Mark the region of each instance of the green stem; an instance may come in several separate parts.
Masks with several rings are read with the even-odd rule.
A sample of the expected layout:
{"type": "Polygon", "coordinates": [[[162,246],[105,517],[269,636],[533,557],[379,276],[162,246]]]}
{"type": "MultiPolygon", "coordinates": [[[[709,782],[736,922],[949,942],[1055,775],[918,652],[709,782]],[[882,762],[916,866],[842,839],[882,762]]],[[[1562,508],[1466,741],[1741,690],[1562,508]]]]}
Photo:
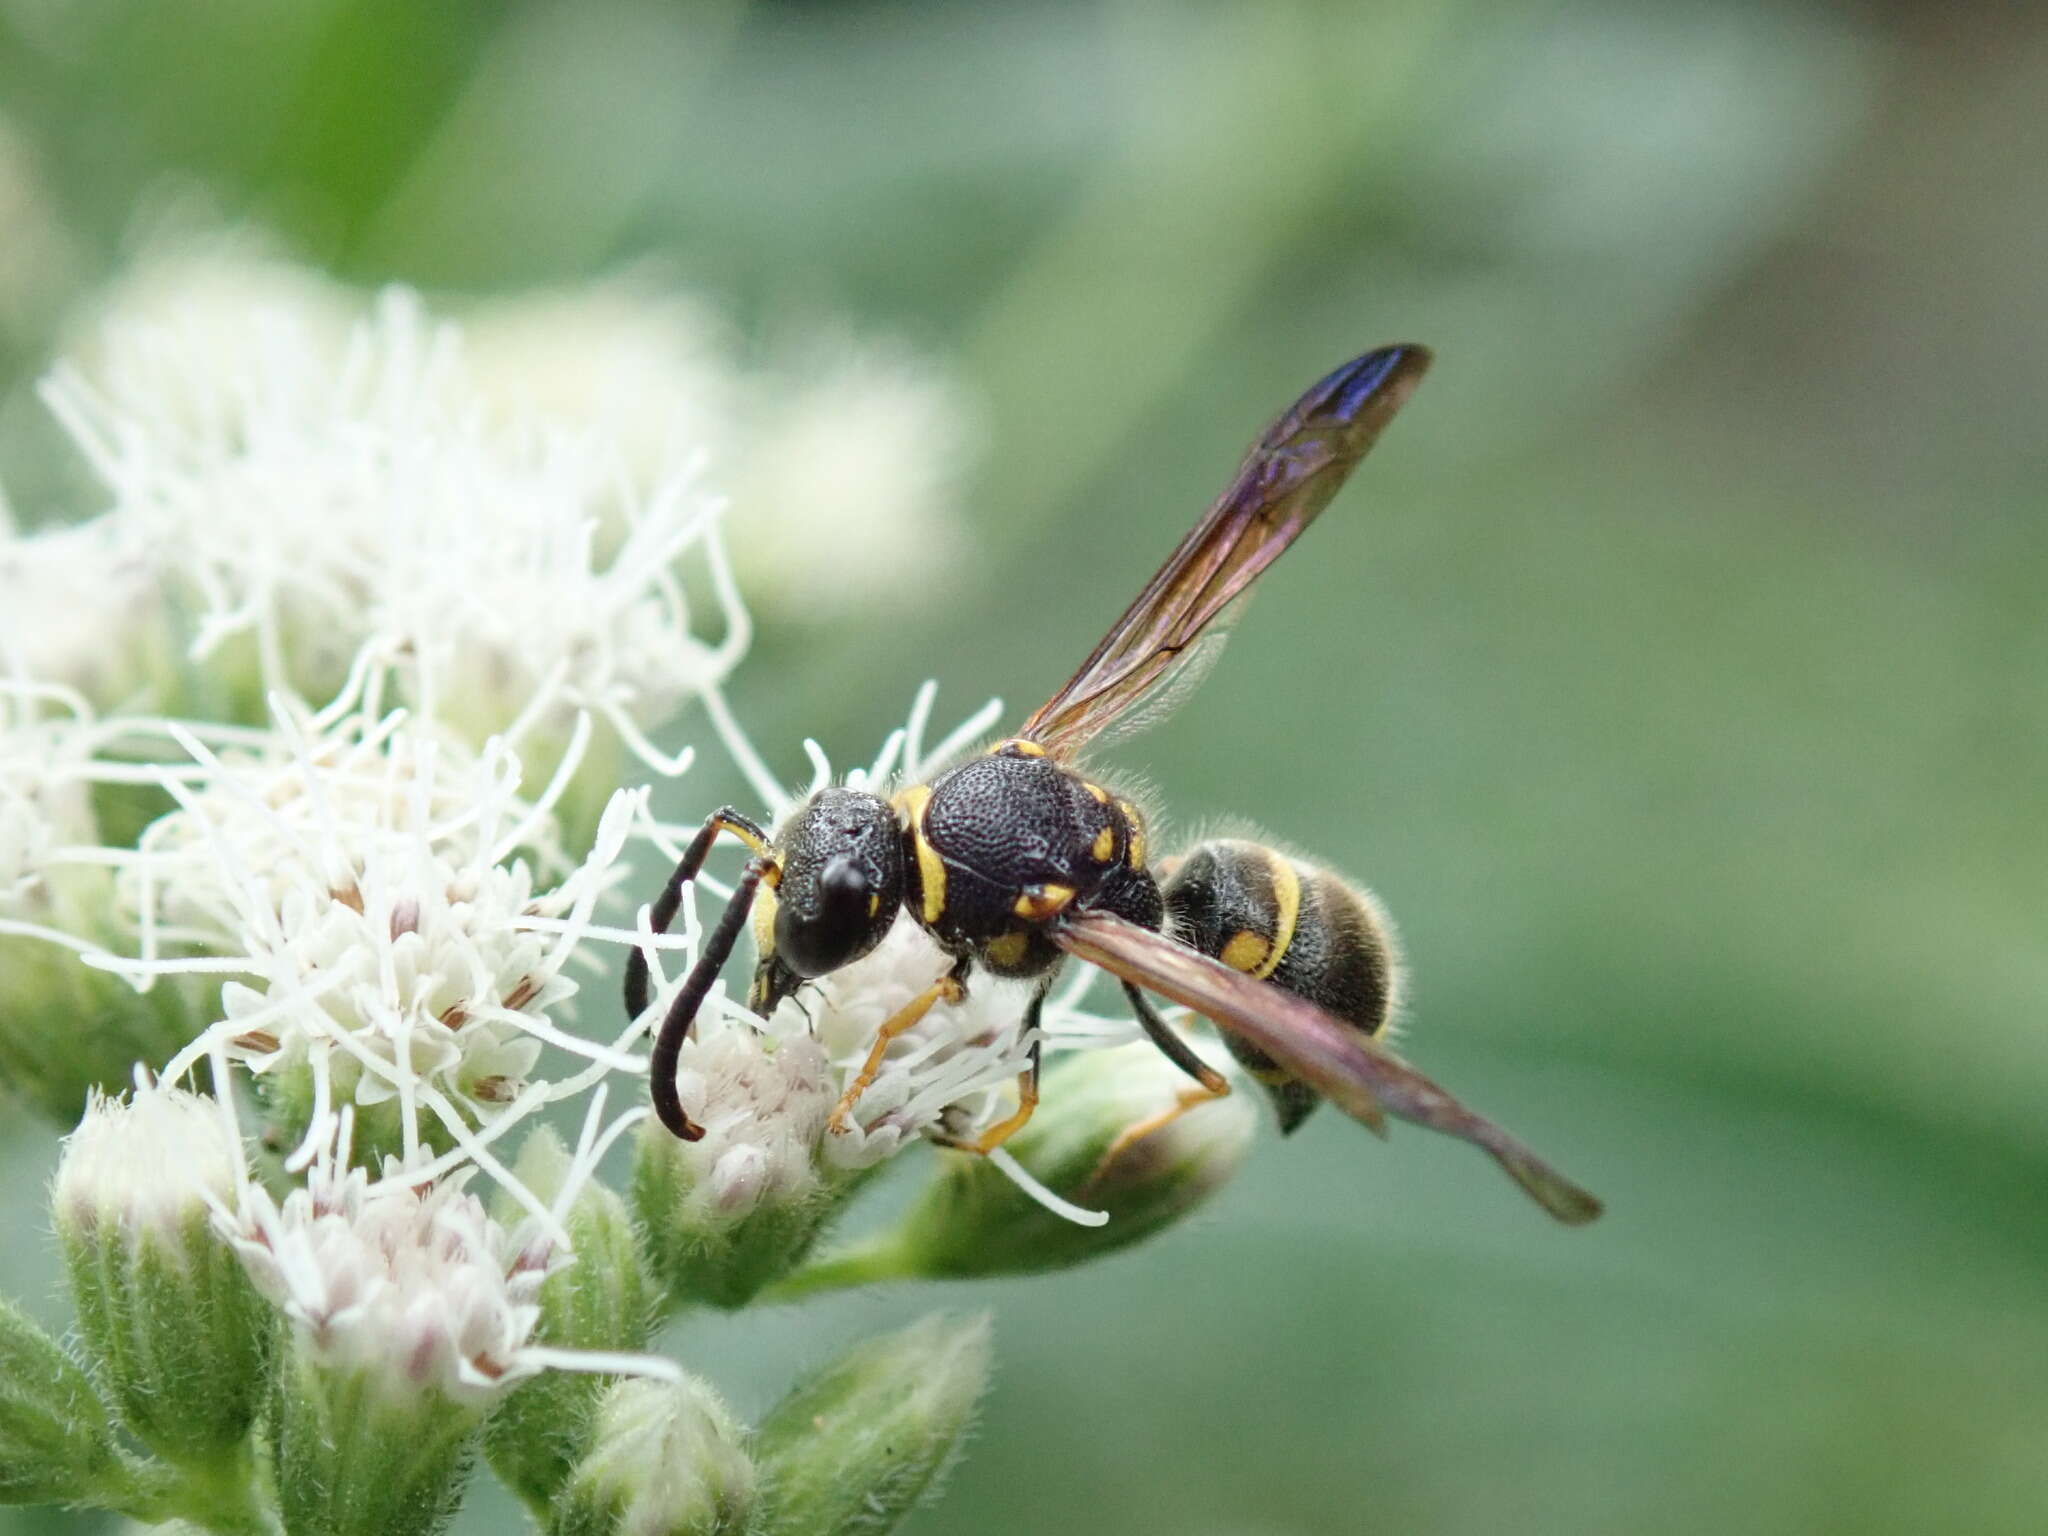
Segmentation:
{"type": "Polygon", "coordinates": [[[794,1300],[811,1294],[920,1277],[911,1248],[899,1238],[882,1238],[861,1246],[838,1250],[813,1261],[764,1291],[762,1300],[777,1302],[794,1300]]]}

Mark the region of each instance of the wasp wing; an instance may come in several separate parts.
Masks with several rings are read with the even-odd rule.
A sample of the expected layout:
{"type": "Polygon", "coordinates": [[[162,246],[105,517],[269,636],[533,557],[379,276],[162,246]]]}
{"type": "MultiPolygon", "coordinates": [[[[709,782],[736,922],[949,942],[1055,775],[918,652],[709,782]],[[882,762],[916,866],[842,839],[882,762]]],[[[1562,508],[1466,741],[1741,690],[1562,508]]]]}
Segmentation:
{"type": "Polygon", "coordinates": [[[1601,1214],[1602,1204],[1501,1128],[1472,1111],[1370,1037],[1299,997],[1235,970],[1164,935],[1104,912],[1083,910],[1050,927],[1050,936],[1068,953],[1189,1008],[1249,1041],[1354,1117],[1383,1135],[1386,1113],[1467,1141],[1485,1149],[1544,1210],[1563,1223],[1579,1225],[1601,1214]]]}
{"type": "Polygon", "coordinates": [[[1234,479],[1068,682],[1024,723],[1017,735],[1042,743],[1055,758],[1069,759],[1106,727],[1172,679],[1184,663],[1204,653],[1195,643],[1204,629],[1320,514],[1422,377],[1431,357],[1424,347],[1397,344],[1357,357],[1318,382],[1268,428],[1245,458],[1234,479]]]}

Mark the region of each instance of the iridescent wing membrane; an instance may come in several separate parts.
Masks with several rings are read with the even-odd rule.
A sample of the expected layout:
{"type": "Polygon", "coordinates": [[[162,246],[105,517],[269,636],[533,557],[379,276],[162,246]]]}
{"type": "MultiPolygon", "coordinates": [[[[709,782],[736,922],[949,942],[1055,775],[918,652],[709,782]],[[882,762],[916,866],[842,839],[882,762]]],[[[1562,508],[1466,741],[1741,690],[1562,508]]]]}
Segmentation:
{"type": "Polygon", "coordinates": [[[1349,362],[1318,382],[1272,424],[1250,450],[1231,483],[1067,683],[1023,724],[1017,735],[1041,743],[1055,759],[1071,759],[1096,735],[1142,702],[1159,695],[1205,649],[1196,644],[1203,631],[1292,543],[1329,502],[1419,382],[1431,359],[1427,349],[1404,343],[1375,350],[1349,362]]]}
{"type": "Polygon", "coordinates": [[[1264,1051],[1347,1113],[1383,1135],[1386,1113],[1481,1146],[1548,1213],[1565,1224],[1580,1225],[1600,1215],[1602,1204],[1502,1128],[1474,1112],[1370,1037],[1304,1000],[1156,933],[1105,912],[1079,911],[1070,916],[1052,932],[1056,942],[1070,954],[1203,1015],[1264,1051]]]}

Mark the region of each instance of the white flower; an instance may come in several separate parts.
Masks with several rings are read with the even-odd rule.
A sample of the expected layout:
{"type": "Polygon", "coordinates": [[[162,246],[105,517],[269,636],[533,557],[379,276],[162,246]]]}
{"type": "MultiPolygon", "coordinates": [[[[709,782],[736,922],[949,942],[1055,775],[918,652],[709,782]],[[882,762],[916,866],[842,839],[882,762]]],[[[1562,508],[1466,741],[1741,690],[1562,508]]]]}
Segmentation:
{"type": "Polygon", "coordinates": [[[922,581],[941,574],[959,555],[956,500],[969,456],[970,431],[959,389],[932,366],[900,348],[846,338],[793,360],[754,382],[745,451],[734,468],[731,537],[749,592],[789,616],[826,622],[897,597],[911,559],[922,581]]]}
{"type": "Polygon", "coordinates": [[[51,898],[49,876],[68,846],[97,841],[89,795],[94,752],[100,738],[90,707],[70,690],[14,681],[0,674],[0,919],[46,915],[51,898]]]}
{"type": "Polygon", "coordinates": [[[262,1076],[300,1085],[303,1138],[291,1162],[300,1167],[330,1140],[342,1105],[363,1112],[359,1139],[431,1173],[469,1160],[508,1180],[489,1145],[540,1106],[584,1091],[612,1070],[638,1070],[637,1058],[554,1023],[579,990],[569,968],[591,933],[595,903],[613,881],[639,795],[615,794],[587,859],[547,885],[518,850],[553,847],[548,798],[521,800],[518,758],[500,742],[479,757],[398,715],[303,723],[286,716],[268,751],[220,756],[181,731],[206,784],[170,783],[182,806],[150,827],[124,875],[147,943],[134,971],[212,971],[237,976],[222,988],[223,1018],[165,1067],[173,1078],[216,1047],[262,1076]],[[554,1080],[535,1072],[547,1045],[582,1059],[582,1070],[554,1080]],[[157,945],[198,944],[204,957],[151,959],[157,945]]]}
{"type": "Polygon", "coordinates": [[[828,1115],[841,1090],[817,1042],[801,1035],[776,1038],[737,1018],[721,1017],[682,1046],[677,1093],[687,1115],[706,1132],[701,1140],[674,1147],[688,1187],[690,1214],[712,1225],[740,1221],[762,1205],[807,1201],[820,1187],[814,1156],[828,1115]]]}
{"type": "MultiPolygon", "coordinates": [[[[466,1186],[474,1170],[465,1167],[431,1176],[423,1169],[386,1159],[381,1178],[350,1162],[351,1115],[339,1115],[304,1179],[281,1200],[245,1176],[234,1202],[215,1206],[214,1227],[232,1244],[257,1287],[289,1319],[299,1342],[324,1367],[368,1372],[397,1397],[432,1392],[475,1407],[512,1383],[550,1367],[681,1378],[673,1363],[654,1356],[547,1348],[533,1343],[541,1286],[550,1274],[573,1260],[563,1219],[612,1141],[645,1112],[632,1110],[600,1137],[601,1094],[588,1118],[580,1147],[553,1201],[516,1229],[501,1224],[466,1186]]],[[[221,1111],[231,1121],[237,1110],[230,1094],[221,1111]]]]}
{"type": "Polygon", "coordinates": [[[222,1215],[220,1226],[258,1287],[327,1366],[367,1372],[401,1395],[433,1390],[458,1401],[483,1401],[509,1382],[542,1368],[527,1352],[540,1311],[537,1299],[541,1283],[564,1258],[548,1244],[524,1245],[488,1216],[480,1200],[463,1190],[463,1172],[420,1187],[397,1179],[372,1183],[367,1170],[321,1165],[280,1203],[258,1185],[246,1188],[240,1210],[222,1215]]]}
{"type": "MultiPolygon", "coordinates": [[[[894,1154],[906,1143],[935,1132],[969,1140],[1013,1109],[1009,1090],[1028,1065],[1031,1042],[1023,1027],[1033,984],[977,973],[969,978],[967,997],[958,1003],[940,1003],[891,1043],[877,1075],[854,1106],[841,1132],[824,1137],[823,1154],[834,1165],[851,1168],[869,1166],[894,1154]]],[[[820,980],[802,1000],[843,1091],[851,1085],[879,1035],[882,1024],[951,969],[952,959],[905,913],[875,952],[820,980]]],[[[799,1026],[803,1014],[795,999],[781,1014],[796,1012],[799,1026]]]]}
{"type": "Polygon", "coordinates": [[[580,287],[528,292],[483,302],[465,313],[466,353],[475,390],[505,419],[602,424],[632,472],[641,479],[657,478],[674,468],[679,458],[710,450],[716,463],[733,459],[741,380],[726,329],[706,304],[663,287],[649,274],[631,275],[580,287]]]}
{"type": "Polygon", "coordinates": [[[250,303],[236,329],[244,343],[228,350],[211,344],[222,323],[167,296],[161,322],[128,315],[109,325],[87,364],[59,367],[44,394],[114,499],[112,513],[130,538],[201,611],[194,652],[232,670],[231,640],[249,648],[256,688],[324,699],[366,646],[397,674],[414,702],[479,745],[495,732],[566,731],[579,708],[610,722],[625,745],[660,763],[644,737],[690,695],[718,683],[748,639],[714,531],[720,505],[692,473],[699,446],[679,443],[663,474],[638,482],[602,420],[502,419],[468,381],[458,327],[432,321],[412,293],[390,289],[336,348],[325,302],[250,303]],[[691,551],[701,551],[724,613],[716,643],[694,632],[677,565],[691,551]]]}
{"type": "Polygon", "coordinates": [[[122,703],[165,664],[170,622],[152,569],[127,529],[115,519],[101,518],[84,524],[52,528],[27,535],[12,535],[0,519],[0,675],[67,687],[105,707],[122,703]]]}

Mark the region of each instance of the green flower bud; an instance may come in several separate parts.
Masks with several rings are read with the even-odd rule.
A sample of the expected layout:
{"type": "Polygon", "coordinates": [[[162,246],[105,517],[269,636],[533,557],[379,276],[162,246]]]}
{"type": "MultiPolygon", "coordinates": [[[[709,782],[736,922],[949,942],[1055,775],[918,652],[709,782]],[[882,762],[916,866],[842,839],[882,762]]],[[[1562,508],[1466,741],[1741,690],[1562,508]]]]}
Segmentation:
{"type": "Polygon", "coordinates": [[[12,1303],[0,1298],[0,1503],[98,1503],[100,1490],[123,1476],[109,1413],[85,1374],[64,1351],[12,1303]]]}
{"type": "Polygon", "coordinates": [[[957,1451],[988,1379],[990,1347],[986,1315],[964,1319],[933,1316],[903,1330],[865,1342],[789,1394],[761,1426],[755,1448],[779,1536],[878,1536],[893,1529],[935,1485],[957,1451]]]}
{"type": "MultiPolygon", "coordinates": [[[[45,1115],[66,1125],[75,1123],[92,1089],[116,1093],[132,1081],[135,1063],[161,1063],[193,1037],[202,1023],[192,1006],[195,988],[166,981],[142,993],[114,974],[86,965],[69,946],[30,935],[0,934],[0,1080],[45,1115]]],[[[107,921],[117,902],[111,870],[68,865],[45,872],[31,896],[9,905],[0,899],[0,916],[91,942],[126,945],[107,921]]]]}
{"type": "Polygon", "coordinates": [[[755,1529],[756,1473],[744,1446],[744,1433],[710,1386],[692,1378],[678,1384],[628,1379],[612,1387],[601,1402],[595,1426],[594,1449],[575,1469],[548,1526],[552,1536],[740,1536],[755,1529]]]}
{"type": "MultiPolygon", "coordinates": [[[[565,1218],[574,1259],[549,1274],[538,1291],[540,1318],[533,1337],[540,1345],[606,1351],[638,1350],[647,1344],[660,1308],[661,1294],[645,1262],[636,1228],[620,1196],[593,1180],[585,1184],[565,1218]]],[[[591,1449],[593,1417],[612,1377],[552,1370],[518,1384],[491,1414],[483,1442],[492,1470],[538,1514],[544,1513],[578,1461],[591,1449]]],[[[574,1170],[570,1153],[553,1130],[543,1126],[526,1137],[514,1175],[541,1199],[552,1201],[574,1170]]]]}
{"type": "Polygon", "coordinates": [[[124,1422],[152,1451],[181,1464],[214,1463],[235,1453],[255,1419],[265,1384],[265,1354],[274,1319],[232,1249],[213,1229],[209,1202],[231,1209],[242,1187],[237,1147],[213,1100],[180,1090],[162,1087],[137,1091],[129,1101],[95,1098],[66,1144],[53,1189],[54,1216],[82,1338],[124,1422]]]}
{"type": "Polygon", "coordinates": [[[697,1142],[682,1142],[651,1119],[642,1127],[632,1189],[656,1267],[676,1300],[739,1308],[800,1264],[825,1226],[860,1181],[861,1173],[822,1166],[818,1153],[826,1117],[836,1097],[821,1050],[807,1038],[772,1043],[748,1028],[729,1028],[689,1042],[679,1083],[685,1107],[707,1133],[697,1142]]]}
{"type": "Polygon", "coordinates": [[[1063,1056],[1046,1070],[1041,1109],[1007,1146],[1019,1164],[1057,1196],[1110,1217],[1103,1225],[1082,1225],[1047,1209],[984,1157],[947,1154],[903,1220],[871,1244],[824,1260],[794,1280],[792,1290],[897,1277],[972,1277],[1043,1272],[1079,1264],[1137,1242],[1187,1215],[1236,1174],[1249,1152],[1257,1126],[1257,1109],[1242,1092],[1185,1107],[1200,1090],[1148,1042],[1063,1056]]]}
{"type": "Polygon", "coordinates": [[[483,1406],[426,1388],[410,1394],[394,1391],[390,1375],[373,1367],[351,1369],[328,1362],[308,1335],[295,1331],[282,1361],[273,1402],[266,1418],[284,1528],[297,1536],[429,1536],[445,1526],[460,1504],[483,1406]]]}

